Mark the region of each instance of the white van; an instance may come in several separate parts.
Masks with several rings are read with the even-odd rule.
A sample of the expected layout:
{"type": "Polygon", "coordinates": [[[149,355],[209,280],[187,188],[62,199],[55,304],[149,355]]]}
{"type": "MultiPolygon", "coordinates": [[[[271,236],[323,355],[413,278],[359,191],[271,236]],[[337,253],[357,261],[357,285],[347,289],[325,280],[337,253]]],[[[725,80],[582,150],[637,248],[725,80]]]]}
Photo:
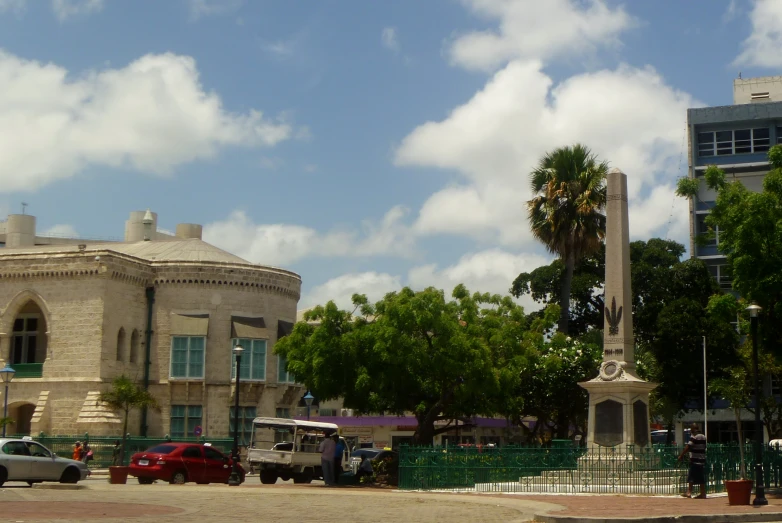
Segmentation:
{"type": "MultiPolygon", "coordinates": [[[[332,423],[313,422],[282,418],[269,418],[259,417],[254,419],[252,438],[248,448],[247,459],[252,469],[258,471],[262,484],[274,484],[279,477],[284,481],[293,479],[295,483],[309,483],[314,479],[322,479],[321,457],[318,448],[323,439],[339,432],[339,427],[332,423]]],[[[346,471],[350,466],[350,450],[344,438],[340,437],[345,449],[343,453],[342,468],[346,471]]]]}

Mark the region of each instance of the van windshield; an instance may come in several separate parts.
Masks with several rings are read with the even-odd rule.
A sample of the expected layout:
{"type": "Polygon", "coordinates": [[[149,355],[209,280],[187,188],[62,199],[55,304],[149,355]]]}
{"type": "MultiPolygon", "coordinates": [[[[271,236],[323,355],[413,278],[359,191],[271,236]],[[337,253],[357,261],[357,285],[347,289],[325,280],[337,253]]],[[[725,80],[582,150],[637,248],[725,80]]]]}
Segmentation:
{"type": "Polygon", "coordinates": [[[251,448],[266,450],[285,451],[308,452],[318,452],[318,446],[325,436],[322,431],[312,430],[288,426],[263,424],[256,424],[254,427],[253,439],[251,444],[251,448]]]}

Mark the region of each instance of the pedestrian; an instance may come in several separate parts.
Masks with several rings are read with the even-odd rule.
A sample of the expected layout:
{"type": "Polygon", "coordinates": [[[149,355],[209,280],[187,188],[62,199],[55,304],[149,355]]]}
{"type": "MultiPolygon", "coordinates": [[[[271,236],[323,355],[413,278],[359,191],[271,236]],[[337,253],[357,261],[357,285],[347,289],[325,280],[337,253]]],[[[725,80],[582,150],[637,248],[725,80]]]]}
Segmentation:
{"type": "Polygon", "coordinates": [[[112,450],[112,462],[113,466],[121,466],[121,444],[120,440],[115,440],[113,449],[112,450]]]}
{"type": "Polygon", "coordinates": [[[85,464],[94,459],[93,452],[88,442],[85,441],[82,447],[82,460],[85,464]]]}
{"type": "Polygon", "coordinates": [[[334,473],[334,480],[335,484],[339,484],[339,478],[343,471],[342,466],[344,453],[346,449],[346,446],[342,439],[336,433],[334,434],[335,446],[334,473]]]}
{"type": "Polygon", "coordinates": [[[318,449],[321,455],[321,464],[323,479],[327,487],[328,486],[334,486],[334,460],[336,444],[333,438],[326,436],[320,444],[318,449]]]}
{"type": "Polygon", "coordinates": [[[688,498],[692,498],[693,485],[701,485],[701,492],[698,499],[706,499],[706,475],[705,471],[706,465],[706,451],[707,443],[705,435],[701,433],[698,423],[691,426],[691,435],[689,441],[678,458],[679,462],[683,459],[684,455],[689,452],[690,457],[688,475],[688,488],[686,493],[681,496],[688,498]]]}
{"type": "Polygon", "coordinates": [[[76,441],[74,445],[72,456],[72,459],[77,461],[81,461],[83,457],[84,454],[81,442],[80,441],[76,441]]]}

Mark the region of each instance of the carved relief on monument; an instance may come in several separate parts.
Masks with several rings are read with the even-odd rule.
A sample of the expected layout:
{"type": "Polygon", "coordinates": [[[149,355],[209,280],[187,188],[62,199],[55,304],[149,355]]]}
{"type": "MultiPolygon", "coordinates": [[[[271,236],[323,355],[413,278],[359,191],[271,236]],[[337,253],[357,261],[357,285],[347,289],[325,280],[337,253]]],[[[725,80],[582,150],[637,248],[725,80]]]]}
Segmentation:
{"type": "Polygon", "coordinates": [[[609,311],[608,307],[605,307],[605,315],[608,322],[609,327],[608,331],[609,336],[613,336],[619,334],[619,325],[621,321],[622,317],[623,308],[621,305],[617,310],[615,297],[612,297],[611,310],[609,311]]]}
{"type": "Polygon", "coordinates": [[[623,443],[623,427],[624,423],[623,414],[623,408],[622,404],[614,400],[605,400],[595,405],[595,415],[594,442],[599,445],[603,446],[612,447],[623,443]]]}
{"type": "Polygon", "coordinates": [[[635,444],[639,446],[646,446],[649,442],[649,431],[648,408],[645,402],[641,400],[636,400],[633,404],[633,416],[634,436],[635,444]]]}

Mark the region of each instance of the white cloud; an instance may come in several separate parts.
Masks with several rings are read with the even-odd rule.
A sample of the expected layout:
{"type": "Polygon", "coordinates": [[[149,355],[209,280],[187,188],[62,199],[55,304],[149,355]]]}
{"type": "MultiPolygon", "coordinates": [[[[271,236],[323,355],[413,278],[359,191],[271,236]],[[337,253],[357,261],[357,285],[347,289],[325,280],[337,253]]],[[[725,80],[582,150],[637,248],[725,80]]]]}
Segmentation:
{"type": "Polygon", "coordinates": [[[0,14],[7,12],[21,13],[24,9],[26,5],[26,0],[0,0],[0,14]]]}
{"type": "Polygon", "coordinates": [[[67,224],[57,224],[42,231],[38,233],[38,236],[47,237],[54,237],[77,238],[79,237],[79,235],[75,228],[71,225],[67,224]]]}
{"type": "Polygon", "coordinates": [[[395,27],[385,27],[381,33],[381,43],[385,48],[394,52],[399,52],[400,46],[398,39],[397,31],[395,27]]]}
{"type": "Polygon", "coordinates": [[[242,6],[244,0],[188,0],[190,16],[191,20],[195,21],[202,17],[207,16],[221,15],[233,13],[242,6]]]}
{"type": "Polygon", "coordinates": [[[782,22],[782,0],[755,0],[749,15],[752,26],[752,33],[742,44],[743,50],[734,61],[734,65],[741,65],[774,68],[782,67],[782,22]]]}
{"type": "Polygon", "coordinates": [[[385,273],[365,272],[341,275],[313,288],[303,296],[299,304],[300,309],[324,304],[333,300],[341,309],[352,310],[353,306],[351,298],[353,294],[366,294],[371,303],[382,299],[384,295],[402,288],[401,278],[385,273]]]}
{"type": "Polygon", "coordinates": [[[631,201],[646,199],[645,195],[652,187],[671,182],[678,176],[678,162],[682,152],[686,110],[699,104],[687,94],[673,89],[651,68],[638,69],[625,66],[619,68],[574,76],[555,86],[550,78],[542,72],[540,63],[515,61],[494,75],[482,90],[466,103],[456,108],[442,121],[424,123],[410,133],[398,147],[395,159],[397,165],[431,167],[452,170],[460,175],[460,184],[449,186],[431,196],[420,210],[413,229],[420,234],[463,234],[480,240],[518,247],[530,240],[524,203],[531,197],[528,174],[543,154],[553,148],[578,142],[584,143],[603,159],[627,173],[631,201]]]}
{"type": "MultiPolygon", "coordinates": [[[[453,265],[441,268],[434,264],[428,264],[412,268],[404,281],[402,277],[384,273],[369,272],[345,274],[317,286],[303,296],[299,307],[303,308],[325,303],[333,299],[341,308],[349,308],[351,304],[351,297],[353,293],[366,294],[371,301],[378,301],[388,292],[400,290],[405,284],[418,291],[431,286],[444,290],[448,297],[455,286],[463,282],[470,292],[487,292],[507,295],[513,281],[520,272],[528,272],[540,266],[550,263],[550,259],[537,255],[515,254],[499,249],[490,249],[484,251],[466,254],[453,265]]],[[[531,310],[538,307],[526,296],[521,301],[522,305],[531,310]]]]}
{"type": "Polygon", "coordinates": [[[0,50],[0,164],[0,185],[4,191],[31,190],[58,180],[70,178],[89,165],[129,168],[165,176],[182,164],[215,156],[221,148],[228,146],[272,146],[290,137],[295,132],[286,120],[268,120],[256,109],[240,115],[227,111],[216,93],[203,90],[194,58],[169,53],[143,56],[123,68],[89,72],[76,76],[58,65],[25,60],[0,50]]]}
{"type": "Polygon", "coordinates": [[[466,7],[479,16],[498,22],[499,27],[495,30],[475,31],[459,36],[452,43],[448,52],[452,63],[471,70],[493,70],[514,59],[546,59],[594,51],[600,47],[618,43],[618,35],[635,25],[635,21],[621,6],[614,8],[609,7],[604,0],[545,0],[461,0],[466,7]]]}
{"type": "Polygon", "coordinates": [[[414,255],[414,239],[409,229],[402,221],[408,212],[403,207],[393,207],[378,224],[368,220],[362,222],[362,230],[334,230],[324,233],[305,226],[285,224],[256,224],[242,211],[233,212],[228,219],[206,225],[203,236],[206,241],[255,263],[276,266],[285,266],[307,257],[364,257],[386,255],[406,258],[414,255]]]}
{"type": "Polygon", "coordinates": [[[104,0],[52,0],[52,8],[59,21],[62,22],[74,16],[85,15],[96,13],[101,11],[104,7],[104,0]]]}
{"type": "Polygon", "coordinates": [[[738,15],[740,10],[738,5],[737,0],[729,0],[728,5],[722,16],[722,23],[728,23],[734,20],[738,15]]]}

